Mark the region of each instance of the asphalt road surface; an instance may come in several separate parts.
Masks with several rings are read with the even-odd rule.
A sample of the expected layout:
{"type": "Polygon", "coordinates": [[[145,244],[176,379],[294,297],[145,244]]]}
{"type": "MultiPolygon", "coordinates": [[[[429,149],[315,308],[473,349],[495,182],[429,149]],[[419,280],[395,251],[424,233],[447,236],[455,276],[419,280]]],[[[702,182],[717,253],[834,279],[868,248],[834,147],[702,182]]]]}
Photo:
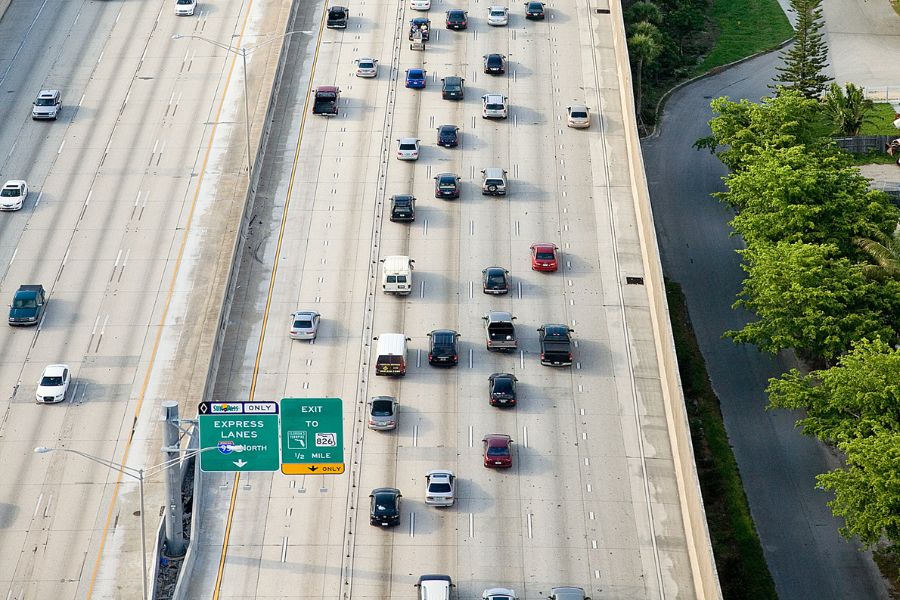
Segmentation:
{"type": "Polygon", "coordinates": [[[425,53],[409,50],[406,21],[417,15],[400,3],[354,2],[347,31],[320,29],[321,3],[310,4],[291,28],[315,30],[317,39],[292,46],[254,212],[257,218],[247,242],[215,395],[220,400],[275,400],[285,397],[342,397],[348,473],[340,477],[251,474],[204,477],[202,524],[188,597],[259,598],[413,598],[418,575],[443,572],[455,578],[459,598],[477,598],[485,588],[508,584],[523,598],[545,597],[552,585],[581,585],[595,598],[694,597],[643,286],[624,287],[624,275],[641,273],[624,153],[618,88],[607,23],[571,0],[552,5],[546,22],[525,22],[522,5],[514,5],[508,28],[488,27],[485,4],[470,3],[468,31],[452,32],[443,27],[443,2],[432,7],[433,35],[425,53]],[[537,326],[557,321],[576,329],[575,366],[557,369],[538,365],[537,326]],[[374,376],[372,336],[397,331],[410,336],[409,373],[397,381],[374,376]],[[506,356],[485,351],[481,317],[490,308],[511,310],[517,317],[520,351],[506,356]],[[405,253],[415,259],[414,292],[404,299],[381,293],[379,257],[405,253]],[[404,497],[400,526],[389,531],[368,525],[369,491],[382,486],[398,486],[404,497]],[[459,366],[444,370],[427,365],[427,333],[436,328],[453,328],[461,333],[459,366]],[[424,472],[443,466],[458,476],[458,501],[451,509],[424,505],[424,472]],[[366,400],[379,393],[397,396],[401,406],[398,431],[378,432],[365,428],[366,400]],[[481,437],[498,431],[514,438],[514,468],[503,472],[482,467],[481,437]],[[510,411],[491,408],[486,397],[489,373],[511,371],[519,377],[520,404],[510,411]],[[339,85],[343,93],[337,118],[311,116],[305,104],[309,85],[339,85]],[[317,309],[324,317],[316,343],[288,339],[289,314],[298,309],[317,309]],[[563,268],[552,274],[531,271],[528,246],[541,240],[559,244],[563,268]],[[480,292],[481,269],[496,264],[511,270],[513,290],[507,297],[493,298],[480,292]],[[596,113],[590,131],[566,128],[564,107],[573,101],[604,107],[602,127],[596,113]],[[479,171],[493,165],[509,170],[509,195],[497,199],[480,195],[479,171]],[[386,206],[390,194],[413,193],[419,200],[414,224],[390,223],[386,206]],[[506,121],[482,121],[480,96],[489,91],[509,95],[512,113],[506,121]],[[432,176],[447,171],[459,174],[464,184],[460,200],[434,199],[432,176]],[[395,159],[396,137],[420,137],[422,158],[412,164],[395,159]],[[466,97],[459,103],[441,99],[440,78],[450,75],[465,76],[466,97]],[[497,51],[509,57],[508,74],[494,77],[481,73],[481,55],[497,51]],[[436,127],[446,122],[461,127],[461,146],[449,150],[435,146],[436,127]],[[369,55],[381,61],[378,79],[355,79],[353,59],[369,55]],[[428,70],[425,90],[404,89],[403,72],[419,65],[428,70]],[[221,553],[227,523],[231,524],[226,552],[221,553]]]}
{"type": "Polygon", "coordinates": [[[740,239],[729,236],[730,211],[709,194],[725,189],[721,179],[727,171],[714,155],[690,148],[693,142],[709,133],[710,100],[719,96],[756,100],[766,95],[779,55],[772,52],[676,91],[666,105],[659,135],[644,140],[642,144],[665,274],[683,286],[695,332],[706,362],[712,384],[720,400],[724,419],[768,564],[781,599],[862,598],[887,598],[887,592],[870,554],[843,540],[837,531],[841,523],[830,514],[827,494],[815,488],[815,475],[839,466],[834,452],[801,433],[792,425],[799,416],[786,411],[765,411],[767,380],[792,367],[788,356],[773,358],[749,346],[736,345],[720,336],[728,329],[739,329],[752,315],[731,308],[744,276],[736,250],[743,245],[740,239]]]}

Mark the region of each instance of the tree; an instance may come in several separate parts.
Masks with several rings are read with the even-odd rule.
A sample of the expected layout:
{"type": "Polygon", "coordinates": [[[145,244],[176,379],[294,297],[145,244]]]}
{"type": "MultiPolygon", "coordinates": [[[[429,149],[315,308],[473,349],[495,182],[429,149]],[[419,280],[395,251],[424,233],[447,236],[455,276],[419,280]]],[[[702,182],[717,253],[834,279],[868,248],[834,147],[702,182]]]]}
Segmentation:
{"type": "Polygon", "coordinates": [[[847,455],[847,466],[818,476],[817,481],[820,486],[833,491],[836,497],[829,504],[834,514],[843,518],[845,523],[840,530],[841,534],[849,539],[857,537],[869,547],[885,538],[893,544],[900,542],[900,432],[888,431],[847,442],[839,446],[847,455]]]}
{"type": "Polygon", "coordinates": [[[840,256],[836,246],[780,242],[775,244],[761,244],[739,251],[744,259],[742,267],[748,274],[735,307],[744,307],[755,312],[758,319],[746,324],[743,329],[725,332],[737,342],[754,344],[764,351],[775,353],[784,349],[795,348],[802,356],[830,361],[850,348],[852,342],[862,338],[881,338],[891,343],[896,341],[897,316],[900,312],[900,284],[888,286],[864,277],[861,267],[840,256]]]}
{"type": "Polygon", "coordinates": [[[862,126],[867,120],[867,112],[873,108],[874,102],[864,96],[863,89],[847,82],[844,89],[833,82],[822,100],[823,109],[830,117],[839,133],[846,136],[857,136],[862,126]]]}
{"type": "Polygon", "coordinates": [[[846,156],[831,147],[812,152],[802,145],[785,148],[766,148],[745,163],[745,168],[726,177],[727,191],[715,195],[738,211],[731,224],[749,246],[762,243],[769,244],[781,241],[836,245],[842,256],[853,256],[859,252],[852,238],[864,236],[868,232],[892,232],[900,218],[900,213],[884,192],[869,189],[869,182],[856,167],[847,164],[846,156]]]}
{"type": "Polygon", "coordinates": [[[779,73],[774,80],[776,90],[797,90],[807,98],[816,99],[821,96],[831,78],[824,74],[824,70],[827,66],[827,45],[822,34],[823,18],[820,0],[791,0],[791,6],[797,17],[794,42],[782,54],[784,66],[776,68],[779,73]]]}
{"type": "Polygon", "coordinates": [[[858,237],[853,240],[855,244],[863,250],[875,263],[874,265],[865,265],[863,268],[866,275],[872,278],[879,279],[893,278],[900,279],[900,227],[893,231],[891,236],[877,231],[874,239],[858,237]]]}
{"type": "Polygon", "coordinates": [[[834,145],[831,139],[833,127],[822,111],[817,101],[808,99],[798,92],[787,91],[773,98],[762,98],[760,103],[754,103],[748,100],[733,102],[725,98],[716,98],[711,104],[713,111],[718,114],[710,120],[711,135],[696,141],[695,148],[707,148],[718,156],[721,161],[733,171],[740,171],[746,163],[766,148],[785,148],[795,146],[803,146],[812,151],[834,145]]]}
{"type": "Polygon", "coordinates": [[[863,340],[854,343],[851,351],[839,358],[836,365],[826,370],[814,371],[805,376],[794,368],[777,379],[770,379],[767,391],[771,408],[803,409],[806,415],[797,421],[804,433],[830,443],[842,443],[874,435],[880,431],[900,432],[900,350],[893,349],[879,339],[871,341],[863,340]]]}
{"type": "Polygon", "coordinates": [[[658,6],[652,2],[648,1],[638,1],[630,6],[626,11],[624,18],[625,23],[637,23],[646,22],[657,26],[662,22],[663,18],[662,12],[658,6]]]}
{"type": "Polygon", "coordinates": [[[630,57],[634,64],[635,105],[636,115],[640,116],[642,105],[642,72],[645,64],[656,60],[662,50],[659,30],[649,22],[636,23],[632,28],[632,33],[627,39],[630,57]]]}

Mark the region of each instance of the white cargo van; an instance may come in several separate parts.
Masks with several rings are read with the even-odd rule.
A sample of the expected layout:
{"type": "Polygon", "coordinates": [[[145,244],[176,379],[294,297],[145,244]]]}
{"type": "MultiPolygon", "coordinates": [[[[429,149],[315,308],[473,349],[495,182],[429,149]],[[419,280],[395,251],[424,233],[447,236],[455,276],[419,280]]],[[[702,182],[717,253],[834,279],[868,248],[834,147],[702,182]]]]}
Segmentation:
{"type": "Polygon", "coordinates": [[[414,267],[414,261],[407,256],[387,256],[380,261],[383,263],[382,286],[385,293],[402,295],[408,295],[412,289],[412,271],[414,267]]]}
{"type": "Polygon", "coordinates": [[[406,372],[406,365],[407,342],[409,339],[404,334],[398,333],[385,333],[373,339],[377,340],[376,369],[376,375],[403,376],[406,372]]]}

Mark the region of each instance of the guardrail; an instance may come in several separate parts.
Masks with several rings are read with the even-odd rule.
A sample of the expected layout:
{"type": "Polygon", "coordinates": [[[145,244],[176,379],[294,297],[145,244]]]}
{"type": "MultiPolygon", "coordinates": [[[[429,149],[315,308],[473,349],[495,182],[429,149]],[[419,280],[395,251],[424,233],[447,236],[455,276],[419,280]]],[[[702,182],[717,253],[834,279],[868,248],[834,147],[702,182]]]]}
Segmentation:
{"type": "Polygon", "coordinates": [[[657,358],[679,494],[679,500],[685,520],[684,527],[697,599],[721,599],[722,595],[713,554],[696,467],[665,292],[663,275],[636,121],[629,59],[620,2],[610,2],[614,46],[618,68],[619,86],[624,121],[624,134],[630,167],[629,171],[645,273],[644,279],[650,302],[649,306],[657,351],[657,358]]]}
{"type": "Polygon", "coordinates": [[[877,102],[900,102],[900,85],[886,85],[882,86],[867,86],[863,87],[863,92],[865,97],[877,102]]]}

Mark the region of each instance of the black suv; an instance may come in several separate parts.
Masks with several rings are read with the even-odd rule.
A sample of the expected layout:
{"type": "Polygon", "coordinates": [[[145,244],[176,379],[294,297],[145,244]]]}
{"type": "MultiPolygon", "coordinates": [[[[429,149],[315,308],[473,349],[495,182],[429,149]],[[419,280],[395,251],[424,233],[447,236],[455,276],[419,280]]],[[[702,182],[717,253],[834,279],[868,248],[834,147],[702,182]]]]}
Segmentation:
{"type": "Polygon", "coordinates": [[[445,99],[462,100],[464,97],[463,78],[456,76],[451,76],[442,79],[442,98],[445,99]]]}
{"type": "Polygon", "coordinates": [[[8,323],[13,326],[28,325],[34,325],[38,324],[45,311],[47,299],[45,289],[40,285],[21,285],[14,295],[10,308],[8,316],[8,323]]]}
{"type": "Polygon", "coordinates": [[[349,15],[349,12],[347,8],[342,6],[333,6],[328,9],[326,27],[334,29],[346,29],[349,15]]]}
{"type": "Polygon", "coordinates": [[[544,7],[544,3],[537,1],[529,1],[525,2],[526,8],[525,18],[531,20],[542,20],[545,18],[544,7]]]}
{"type": "Polygon", "coordinates": [[[434,177],[435,183],[435,198],[447,198],[452,199],[459,198],[460,194],[460,179],[457,175],[450,173],[441,173],[434,177]]]}
{"type": "Polygon", "coordinates": [[[455,330],[442,329],[431,331],[428,335],[430,339],[430,348],[428,356],[429,364],[434,365],[446,365],[453,366],[458,363],[458,355],[457,340],[459,335],[455,330]]]}
{"type": "Polygon", "coordinates": [[[483,292],[487,294],[493,294],[498,295],[509,293],[509,286],[508,271],[500,267],[489,267],[483,270],[483,292]]]}
{"type": "Polygon", "coordinates": [[[467,15],[466,11],[457,9],[447,11],[446,16],[446,26],[448,29],[459,30],[465,30],[467,27],[467,15]]]}
{"type": "Polygon", "coordinates": [[[370,495],[370,524],[378,526],[394,526],[399,524],[400,520],[400,507],[402,495],[398,489],[394,488],[375,488],[370,495]]]}
{"type": "Polygon", "coordinates": [[[458,127],[454,125],[442,125],[437,128],[438,133],[437,138],[437,145],[447,147],[456,147],[459,142],[458,127]]]}
{"type": "Polygon", "coordinates": [[[415,220],[415,206],[416,200],[414,196],[408,195],[393,195],[390,200],[390,220],[393,222],[411,222],[415,220]]]}
{"type": "Polygon", "coordinates": [[[517,378],[513,375],[509,373],[495,373],[489,376],[489,401],[492,406],[515,406],[517,398],[516,393],[516,386],[517,378]]]}
{"type": "Polygon", "coordinates": [[[493,74],[505,74],[505,56],[497,53],[493,53],[484,56],[483,69],[484,73],[493,74]]]}

